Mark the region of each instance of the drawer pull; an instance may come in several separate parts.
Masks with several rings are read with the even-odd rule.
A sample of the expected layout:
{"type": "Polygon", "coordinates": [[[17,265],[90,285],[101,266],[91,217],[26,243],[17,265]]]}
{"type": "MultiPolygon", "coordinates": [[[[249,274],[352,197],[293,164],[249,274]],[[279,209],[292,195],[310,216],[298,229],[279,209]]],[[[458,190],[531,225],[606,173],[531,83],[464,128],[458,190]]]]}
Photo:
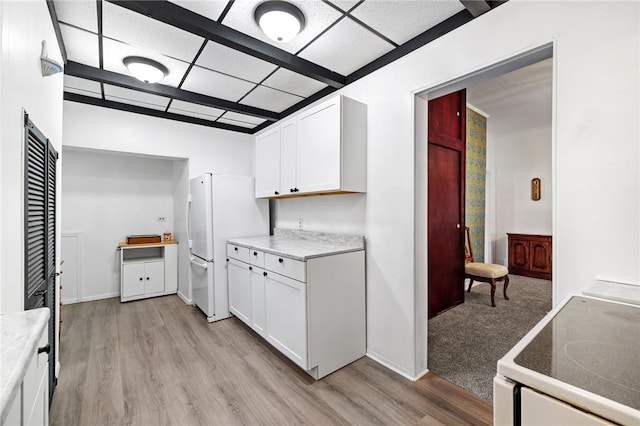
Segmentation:
{"type": "Polygon", "coordinates": [[[46,345],[37,349],[37,352],[38,354],[43,353],[49,353],[50,351],[50,345],[47,343],[46,345]]]}
{"type": "Polygon", "coordinates": [[[283,259],[281,258],[280,257],[278,261],[280,262],[278,263],[283,263],[283,259]]]}

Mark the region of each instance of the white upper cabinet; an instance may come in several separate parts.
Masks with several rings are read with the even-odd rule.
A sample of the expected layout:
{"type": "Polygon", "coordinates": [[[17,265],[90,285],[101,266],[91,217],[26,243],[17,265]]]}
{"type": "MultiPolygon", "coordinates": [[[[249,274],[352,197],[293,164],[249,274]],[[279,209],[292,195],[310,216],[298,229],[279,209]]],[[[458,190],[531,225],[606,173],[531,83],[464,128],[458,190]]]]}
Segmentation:
{"type": "Polygon", "coordinates": [[[255,188],[256,194],[256,198],[268,198],[280,195],[280,127],[278,126],[256,137],[255,144],[256,168],[255,172],[256,180],[255,188]]]}
{"type": "Polygon", "coordinates": [[[256,137],[256,197],[269,198],[310,194],[366,192],[367,138],[367,106],[351,99],[338,95],[285,121],[279,125],[256,137]],[[275,173],[276,162],[279,173],[279,188],[276,190],[272,180],[275,173]],[[279,138],[279,158],[273,151],[276,136],[279,138]]]}

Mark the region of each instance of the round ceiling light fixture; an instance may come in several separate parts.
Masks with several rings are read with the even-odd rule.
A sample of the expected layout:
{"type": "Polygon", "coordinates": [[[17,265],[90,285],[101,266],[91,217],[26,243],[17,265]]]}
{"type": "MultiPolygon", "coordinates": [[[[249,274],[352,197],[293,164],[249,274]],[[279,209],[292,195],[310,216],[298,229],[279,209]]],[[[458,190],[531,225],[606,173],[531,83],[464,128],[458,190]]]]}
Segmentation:
{"type": "Polygon", "coordinates": [[[170,72],[165,66],[158,62],[147,58],[135,56],[128,56],[123,59],[124,64],[132,75],[139,80],[148,83],[156,83],[166,76],[170,72]]]}
{"type": "Polygon", "coordinates": [[[275,41],[281,43],[285,43],[293,39],[305,26],[305,16],[299,8],[289,2],[277,0],[270,0],[262,3],[257,6],[254,13],[254,19],[266,36],[275,41]]]}

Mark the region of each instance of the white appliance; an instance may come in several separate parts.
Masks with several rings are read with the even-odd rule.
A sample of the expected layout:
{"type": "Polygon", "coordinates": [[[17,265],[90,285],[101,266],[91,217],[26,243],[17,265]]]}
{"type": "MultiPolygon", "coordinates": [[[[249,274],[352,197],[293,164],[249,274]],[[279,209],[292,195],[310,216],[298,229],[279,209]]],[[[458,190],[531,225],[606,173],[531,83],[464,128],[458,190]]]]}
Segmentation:
{"type": "Polygon", "coordinates": [[[254,182],[253,177],[224,175],[206,173],[190,180],[190,192],[187,204],[187,236],[190,249],[190,265],[191,295],[193,302],[205,313],[209,323],[229,317],[227,278],[226,243],[227,238],[269,235],[269,220],[268,201],[255,199],[254,182]]]}
{"type": "Polygon", "coordinates": [[[497,374],[494,380],[494,425],[609,425],[613,424],[640,425],[640,306],[577,295],[568,298],[546,316],[512,349],[497,364],[497,374]]]}

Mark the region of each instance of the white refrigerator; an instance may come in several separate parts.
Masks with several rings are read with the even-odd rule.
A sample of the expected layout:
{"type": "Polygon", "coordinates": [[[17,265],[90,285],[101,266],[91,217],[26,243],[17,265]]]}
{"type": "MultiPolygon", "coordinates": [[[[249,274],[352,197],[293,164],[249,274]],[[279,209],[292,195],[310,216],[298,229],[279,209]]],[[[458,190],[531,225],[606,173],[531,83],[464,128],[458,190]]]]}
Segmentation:
{"type": "Polygon", "coordinates": [[[230,317],[228,299],[226,249],[226,240],[230,238],[269,235],[269,217],[268,200],[255,199],[254,177],[225,175],[206,173],[190,180],[190,192],[187,204],[187,236],[190,249],[190,269],[191,293],[194,304],[204,312],[209,323],[230,317]]]}

